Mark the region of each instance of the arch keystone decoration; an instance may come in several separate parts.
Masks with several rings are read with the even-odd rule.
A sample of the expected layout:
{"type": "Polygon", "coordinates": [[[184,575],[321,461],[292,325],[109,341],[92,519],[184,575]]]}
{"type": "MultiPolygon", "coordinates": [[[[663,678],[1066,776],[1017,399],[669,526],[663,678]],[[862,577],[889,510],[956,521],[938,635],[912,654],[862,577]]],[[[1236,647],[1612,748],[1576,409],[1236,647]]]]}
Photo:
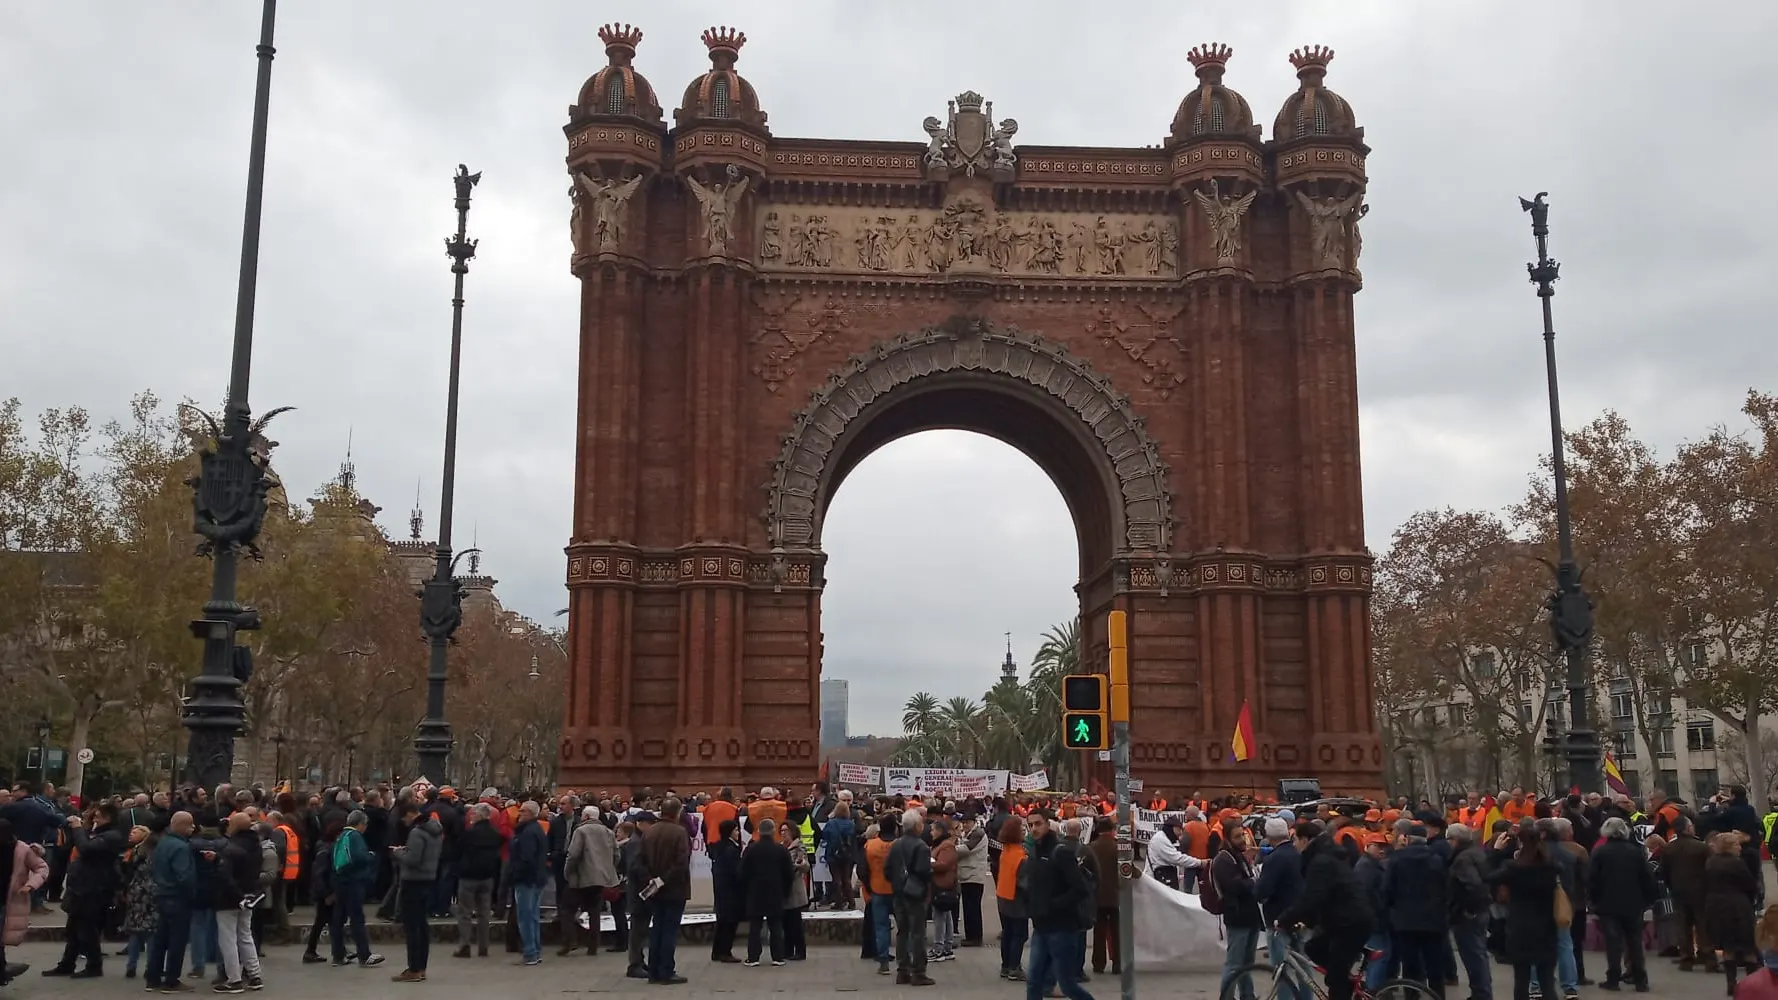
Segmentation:
{"type": "Polygon", "coordinates": [[[835,370],[795,416],[773,470],[764,517],[774,548],[814,548],[822,484],[847,426],[877,400],[897,387],[924,376],[958,372],[986,372],[1005,376],[1051,395],[1082,421],[1099,445],[1102,459],[1120,491],[1121,536],[1128,550],[1166,552],[1171,540],[1171,500],[1166,483],[1167,467],[1130,402],[1084,361],[1070,354],[1063,346],[1010,327],[997,327],[978,319],[965,319],[879,341],[835,370]]]}

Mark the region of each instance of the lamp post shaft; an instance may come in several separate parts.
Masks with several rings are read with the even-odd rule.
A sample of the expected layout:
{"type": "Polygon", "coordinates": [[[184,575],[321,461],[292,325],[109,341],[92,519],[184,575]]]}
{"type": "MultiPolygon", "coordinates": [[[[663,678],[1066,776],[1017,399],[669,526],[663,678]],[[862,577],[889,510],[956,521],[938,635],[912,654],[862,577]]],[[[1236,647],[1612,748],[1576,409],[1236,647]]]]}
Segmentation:
{"type": "Polygon", "coordinates": [[[464,287],[469,262],[474,256],[477,241],[467,239],[467,217],[473,189],[480,179],[480,173],[471,174],[460,164],[454,179],[457,232],[444,241],[454,277],[451,336],[439,529],[434,577],[424,585],[421,595],[421,625],[429,643],[426,714],[413,739],[421,776],[441,786],[448,781],[449,754],[454,744],[451,728],[444,716],[448,645],[461,621],[461,591],[455,578],[451,536],[453,519],[464,287]]]}
{"type": "Polygon", "coordinates": [[[194,526],[212,560],[212,592],[190,629],[204,644],[201,673],[192,683],[181,721],[189,733],[186,779],[211,789],[228,779],[234,762],[234,741],[243,728],[245,714],[239,691],[250,668],[237,668],[236,634],[259,626],[258,613],[237,601],[237,570],[241,549],[257,554],[254,544],[266,510],[267,475],[266,456],[253,448],[249,393],[266,152],[276,0],[263,0],[260,38],[255,50],[258,61],[228,394],[214,443],[200,454],[200,473],[189,482],[196,490],[194,526]]]}
{"type": "Polygon", "coordinates": [[[1565,444],[1560,409],[1552,303],[1560,265],[1548,255],[1549,234],[1547,193],[1540,192],[1533,200],[1520,199],[1522,209],[1530,214],[1538,259],[1527,266],[1531,282],[1536,285],[1541,304],[1552,443],[1552,465],[1558,541],[1555,587],[1547,602],[1555,642],[1564,659],[1569,708],[1569,721],[1564,748],[1570,787],[1587,793],[1601,790],[1600,747],[1591,725],[1589,657],[1594,625],[1592,601],[1581,587],[1581,575],[1575,558],[1565,456],[1565,444]]]}

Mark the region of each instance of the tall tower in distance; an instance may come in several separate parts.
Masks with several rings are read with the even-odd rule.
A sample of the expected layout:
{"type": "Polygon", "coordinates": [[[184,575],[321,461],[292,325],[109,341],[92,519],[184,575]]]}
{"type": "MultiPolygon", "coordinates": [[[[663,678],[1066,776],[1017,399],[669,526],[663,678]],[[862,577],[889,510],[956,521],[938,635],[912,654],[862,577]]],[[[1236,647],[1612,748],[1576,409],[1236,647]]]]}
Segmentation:
{"type": "Polygon", "coordinates": [[[823,679],[820,686],[819,725],[819,741],[822,749],[844,747],[849,737],[849,681],[842,679],[823,679]]]}

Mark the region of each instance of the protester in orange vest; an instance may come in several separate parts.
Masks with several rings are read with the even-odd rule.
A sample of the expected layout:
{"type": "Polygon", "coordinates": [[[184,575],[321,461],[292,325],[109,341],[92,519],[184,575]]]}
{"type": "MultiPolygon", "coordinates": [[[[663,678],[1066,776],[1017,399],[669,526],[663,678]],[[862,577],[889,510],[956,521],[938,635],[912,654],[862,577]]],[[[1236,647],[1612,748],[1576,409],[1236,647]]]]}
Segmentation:
{"type": "Polygon", "coordinates": [[[1514,787],[1506,801],[1500,804],[1500,808],[1502,816],[1516,825],[1523,818],[1534,814],[1534,802],[1528,801],[1523,787],[1514,787]]]}
{"type": "Polygon", "coordinates": [[[734,794],[732,787],[723,785],[716,798],[704,807],[702,812],[704,835],[707,847],[718,842],[722,823],[731,819],[739,821],[739,807],[733,802],[734,794]]]}
{"type": "Polygon", "coordinates": [[[301,842],[296,830],[288,824],[282,813],[274,811],[267,814],[267,823],[283,836],[284,848],[283,862],[279,880],[273,883],[271,895],[273,918],[277,927],[288,927],[290,909],[301,874],[301,842]]]}
{"type": "Polygon", "coordinates": [[[787,805],[778,798],[778,790],[769,786],[761,788],[758,799],[748,804],[746,811],[747,817],[747,830],[750,837],[756,835],[763,819],[772,819],[777,830],[784,831],[788,810],[787,805]]]}

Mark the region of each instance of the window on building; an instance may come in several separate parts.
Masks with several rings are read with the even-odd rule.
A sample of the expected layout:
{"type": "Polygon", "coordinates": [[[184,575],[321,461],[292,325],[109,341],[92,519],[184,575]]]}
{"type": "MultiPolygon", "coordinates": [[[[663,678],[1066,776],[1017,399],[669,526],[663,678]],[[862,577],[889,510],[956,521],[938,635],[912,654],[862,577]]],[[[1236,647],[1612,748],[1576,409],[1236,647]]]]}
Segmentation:
{"type": "Polygon", "coordinates": [[[1613,719],[1634,719],[1634,706],[1632,694],[1626,692],[1613,692],[1610,698],[1611,715],[1613,719]]]}
{"type": "Polygon", "coordinates": [[[1626,769],[1623,774],[1624,781],[1632,798],[1640,799],[1643,795],[1641,786],[1642,776],[1640,769],[1626,769]]]}
{"type": "Polygon", "coordinates": [[[626,95],[623,76],[621,72],[613,71],[608,79],[606,99],[607,103],[607,113],[615,115],[625,113],[626,95]]]}
{"type": "Polygon", "coordinates": [[[1648,692],[1648,713],[1651,717],[1652,724],[1666,728],[1671,727],[1673,711],[1672,704],[1672,694],[1670,690],[1655,689],[1648,692]]]}
{"type": "Polygon", "coordinates": [[[1675,755],[1675,747],[1674,732],[1672,728],[1662,727],[1653,730],[1651,734],[1651,750],[1657,757],[1671,757],[1675,755]]]}
{"type": "Polygon", "coordinates": [[[1717,769],[1694,769],[1690,771],[1691,787],[1692,802],[1704,802],[1718,791],[1720,786],[1720,779],[1717,769]]]}
{"type": "Polygon", "coordinates": [[[1439,713],[1437,707],[1429,707],[1423,710],[1423,724],[1430,729],[1437,729],[1440,725],[1439,713]]]}
{"type": "Polygon", "coordinates": [[[1491,679],[1495,676],[1497,669],[1496,659],[1493,651],[1480,651],[1471,655],[1470,662],[1472,674],[1478,679],[1491,679]]]}
{"type": "Polygon", "coordinates": [[[1709,655],[1709,644],[1702,641],[1693,641],[1686,646],[1685,660],[1687,665],[1693,667],[1707,666],[1709,655]]]}
{"type": "Polygon", "coordinates": [[[1682,794],[1679,785],[1679,771],[1671,769],[1663,769],[1658,772],[1658,783],[1661,790],[1669,797],[1675,797],[1682,794]]]}
{"type": "Polygon", "coordinates": [[[1696,753],[1716,750],[1715,742],[1714,721],[1708,719],[1691,721],[1687,726],[1687,741],[1688,751],[1696,753]]]}
{"type": "Polygon", "coordinates": [[[1552,731],[1561,731],[1566,729],[1566,695],[1552,695],[1546,705],[1546,725],[1552,731]]]}
{"type": "Polygon", "coordinates": [[[729,82],[727,76],[720,76],[712,82],[711,97],[711,116],[719,118],[726,118],[731,116],[731,108],[729,82]]]}
{"type": "Polygon", "coordinates": [[[1609,734],[1614,746],[1615,756],[1620,760],[1634,759],[1637,755],[1636,741],[1634,732],[1629,730],[1622,730],[1609,734]]]}
{"type": "Polygon", "coordinates": [[[1450,726],[1454,729],[1462,728],[1468,725],[1468,706],[1460,704],[1452,704],[1448,709],[1448,717],[1450,726]]]}

